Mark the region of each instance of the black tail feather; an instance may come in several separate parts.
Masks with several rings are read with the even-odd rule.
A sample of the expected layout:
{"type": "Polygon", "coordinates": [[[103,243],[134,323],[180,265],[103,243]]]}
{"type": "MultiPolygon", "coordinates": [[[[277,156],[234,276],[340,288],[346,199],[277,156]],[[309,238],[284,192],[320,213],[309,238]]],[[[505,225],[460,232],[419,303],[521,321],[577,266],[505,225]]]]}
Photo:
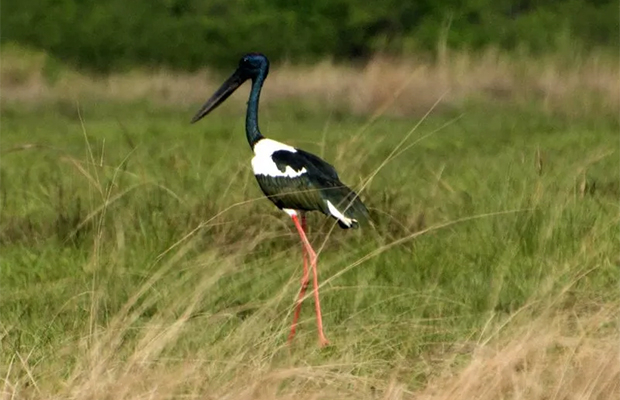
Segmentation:
{"type": "Polygon", "coordinates": [[[342,215],[351,220],[351,225],[337,218],[339,226],[344,229],[352,228],[354,229],[358,228],[359,224],[364,224],[369,221],[369,214],[367,209],[357,194],[349,188],[343,185],[338,187],[330,188],[322,193],[322,197],[334,205],[342,215]]]}

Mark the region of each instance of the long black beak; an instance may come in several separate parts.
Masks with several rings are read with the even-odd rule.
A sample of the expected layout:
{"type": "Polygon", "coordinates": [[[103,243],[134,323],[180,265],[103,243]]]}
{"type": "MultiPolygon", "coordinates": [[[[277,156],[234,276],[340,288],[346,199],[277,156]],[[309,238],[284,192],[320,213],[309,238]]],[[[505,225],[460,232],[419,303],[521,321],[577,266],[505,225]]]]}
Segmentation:
{"type": "Polygon", "coordinates": [[[239,70],[236,70],[209,99],[201,108],[193,118],[191,123],[195,123],[217,107],[222,103],[247,79],[242,76],[239,70]]]}

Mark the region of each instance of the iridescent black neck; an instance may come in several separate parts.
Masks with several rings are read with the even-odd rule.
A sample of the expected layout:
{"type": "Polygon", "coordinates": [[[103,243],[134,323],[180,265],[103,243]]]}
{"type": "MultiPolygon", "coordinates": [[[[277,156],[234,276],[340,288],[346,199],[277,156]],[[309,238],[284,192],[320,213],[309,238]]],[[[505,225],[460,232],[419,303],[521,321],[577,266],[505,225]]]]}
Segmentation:
{"type": "Polygon", "coordinates": [[[249,143],[252,148],[263,136],[260,132],[258,124],[258,108],[261,90],[265,79],[267,75],[267,70],[261,70],[256,77],[252,79],[252,86],[248,102],[246,117],[246,135],[249,143]]]}

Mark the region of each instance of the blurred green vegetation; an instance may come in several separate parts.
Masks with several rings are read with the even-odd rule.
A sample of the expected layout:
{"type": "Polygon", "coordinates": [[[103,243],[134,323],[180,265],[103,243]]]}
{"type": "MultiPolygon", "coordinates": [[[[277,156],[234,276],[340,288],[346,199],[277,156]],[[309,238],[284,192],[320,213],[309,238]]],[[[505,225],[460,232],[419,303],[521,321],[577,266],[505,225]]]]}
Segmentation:
{"type": "Polygon", "coordinates": [[[508,50],[528,51],[534,54],[553,51],[573,53],[594,47],[618,48],[619,43],[617,2],[608,0],[498,0],[466,0],[420,1],[392,0],[374,2],[347,0],[302,0],[295,2],[276,0],[175,0],[143,1],[103,0],[94,3],[81,0],[3,0],[2,5],[2,43],[15,42],[39,48],[78,67],[103,72],[141,66],[163,66],[191,71],[204,66],[217,67],[235,62],[241,52],[258,51],[268,54],[272,60],[288,60],[306,62],[328,57],[338,60],[363,61],[374,53],[383,52],[397,55],[434,50],[438,47],[477,49],[492,46],[508,50]]]}

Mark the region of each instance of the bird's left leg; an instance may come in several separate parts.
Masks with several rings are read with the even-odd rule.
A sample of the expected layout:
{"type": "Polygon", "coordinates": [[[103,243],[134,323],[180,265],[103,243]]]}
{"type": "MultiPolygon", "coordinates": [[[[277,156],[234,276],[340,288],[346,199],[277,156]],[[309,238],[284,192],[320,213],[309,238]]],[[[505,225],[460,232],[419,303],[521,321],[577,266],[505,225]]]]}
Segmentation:
{"type": "MultiPolygon", "coordinates": [[[[301,307],[309,282],[308,259],[308,253],[305,244],[302,243],[303,267],[303,275],[301,281],[301,286],[295,308],[293,320],[291,327],[290,333],[288,338],[289,344],[292,340],[296,332],[297,323],[301,312],[301,307]]],[[[304,232],[308,231],[307,230],[306,221],[306,217],[305,213],[301,213],[301,227],[304,232]]]]}
{"type": "Polygon", "coordinates": [[[317,262],[317,256],[310,244],[300,223],[296,213],[291,213],[291,217],[297,229],[303,244],[306,248],[313,272],[313,277],[314,293],[316,314],[320,345],[325,346],[329,343],[324,334],[323,329],[322,318],[319,297],[317,262]]]}

